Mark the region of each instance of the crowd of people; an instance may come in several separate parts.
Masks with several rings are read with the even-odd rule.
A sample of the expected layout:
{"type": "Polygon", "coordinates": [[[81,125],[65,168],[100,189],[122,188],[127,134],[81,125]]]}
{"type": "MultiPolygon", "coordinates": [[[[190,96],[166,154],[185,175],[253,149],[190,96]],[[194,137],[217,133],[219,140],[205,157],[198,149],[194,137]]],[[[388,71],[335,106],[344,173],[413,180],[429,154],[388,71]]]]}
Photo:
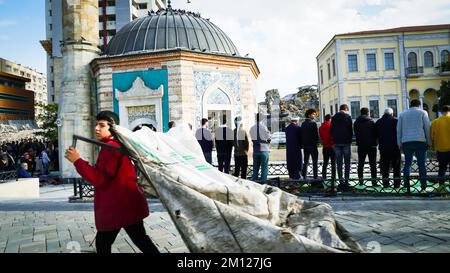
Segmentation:
{"type": "MultiPolygon", "coordinates": [[[[413,155],[417,158],[421,190],[425,190],[427,186],[427,171],[425,165],[428,149],[435,149],[439,166],[439,191],[445,190],[445,175],[450,166],[450,106],[444,106],[441,111],[443,115],[431,123],[427,113],[420,108],[421,104],[419,100],[412,100],[409,108],[395,118],[393,109],[387,108],[381,118],[376,121],[371,118],[369,109],[364,107],[360,109],[360,115],[354,122],[349,114],[349,108],[347,104],[340,105],[340,111],[333,116],[326,115],[323,123],[319,126],[315,121],[317,114],[316,109],[308,109],[305,114],[305,119],[300,125],[300,118],[296,116],[291,117],[291,123],[285,128],[286,138],[286,153],[287,167],[290,179],[307,179],[307,170],[311,159],[313,174],[313,186],[322,186],[322,180],[327,180],[328,170],[328,165],[331,164],[330,178],[334,181],[337,173],[339,183],[337,187],[339,191],[348,191],[352,189],[349,183],[351,160],[351,146],[355,136],[358,156],[358,174],[359,184],[363,185],[366,179],[363,172],[367,156],[369,161],[371,182],[373,186],[378,186],[377,153],[380,152],[380,169],[382,186],[386,188],[391,187],[390,180],[393,180],[393,188],[401,188],[401,151],[405,158],[403,173],[405,186],[409,184],[413,155]],[[321,141],[323,148],[322,152],[323,156],[322,177],[318,178],[318,160],[319,154],[318,147],[321,141]],[[391,168],[393,172],[393,178],[389,179],[391,168]]],[[[229,173],[232,154],[234,149],[235,168],[234,176],[246,178],[248,165],[248,153],[251,139],[253,147],[253,181],[267,181],[270,146],[270,132],[264,122],[265,116],[258,113],[256,124],[250,128],[250,139],[242,125],[242,119],[238,116],[234,121],[235,127],[232,131],[224,116],[221,127],[217,128],[214,136],[208,128],[208,119],[202,119],[200,128],[195,133],[207,162],[212,163],[212,151],[216,146],[218,167],[221,172],[229,173]]]]}
{"type": "Polygon", "coordinates": [[[16,171],[19,178],[25,178],[34,177],[38,175],[48,175],[51,168],[52,169],[59,170],[58,161],[58,147],[56,143],[50,141],[33,139],[33,138],[26,139],[15,141],[1,141],[1,149],[0,172],[16,171]],[[41,163],[38,169],[38,159],[41,163]]]}

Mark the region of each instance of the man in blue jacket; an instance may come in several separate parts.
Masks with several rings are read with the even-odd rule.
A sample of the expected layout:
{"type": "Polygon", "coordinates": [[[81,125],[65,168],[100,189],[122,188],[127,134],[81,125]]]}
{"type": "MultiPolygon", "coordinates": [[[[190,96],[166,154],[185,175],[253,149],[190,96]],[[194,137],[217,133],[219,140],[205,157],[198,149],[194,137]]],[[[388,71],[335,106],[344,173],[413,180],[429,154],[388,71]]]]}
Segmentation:
{"type": "Polygon", "coordinates": [[[351,189],[348,182],[350,174],[351,154],[351,146],[353,134],[353,130],[352,119],[348,113],[349,109],[348,105],[344,104],[340,106],[340,111],[333,116],[331,124],[331,134],[335,144],[335,151],[339,181],[338,190],[345,191],[350,191],[351,189]],[[342,170],[343,164],[343,160],[345,163],[345,180],[343,180],[342,170]]]}

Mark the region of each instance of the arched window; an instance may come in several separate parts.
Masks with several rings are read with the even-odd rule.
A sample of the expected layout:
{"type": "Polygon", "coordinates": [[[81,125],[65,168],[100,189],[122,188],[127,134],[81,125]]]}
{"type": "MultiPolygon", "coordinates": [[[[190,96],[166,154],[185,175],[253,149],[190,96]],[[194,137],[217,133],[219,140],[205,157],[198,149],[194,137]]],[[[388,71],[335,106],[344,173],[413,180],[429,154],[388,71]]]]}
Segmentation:
{"type": "Polygon", "coordinates": [[[447,50],[443,50],[441,54],[441,63],[445,63],[450,62],[449,53],[449,51],[447,50]]]}
{"type": "Polygon", "coordinates": [[[412,68],[416,68],[417,66],[417,57],[416,53],[412,52],[411,51],[408,55],[408,67],[412,68]]]}
{"type": "Polygon", "coordinates": [[[426,51],[424,55],[424,66],[427,67],[433,67],[434,65],[433,56],[432,52],[428,51],[426,51]]]}

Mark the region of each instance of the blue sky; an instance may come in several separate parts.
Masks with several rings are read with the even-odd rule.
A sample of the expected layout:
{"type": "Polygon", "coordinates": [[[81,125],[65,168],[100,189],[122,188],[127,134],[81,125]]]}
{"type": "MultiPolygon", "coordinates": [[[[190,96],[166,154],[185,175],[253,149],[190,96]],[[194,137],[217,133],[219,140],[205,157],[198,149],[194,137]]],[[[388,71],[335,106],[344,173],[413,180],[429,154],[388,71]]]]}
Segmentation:
{"type": "Polygon", "coordinates": [[[45,0],[0,0],[0,57],[37,69],[38,71],[46,73],[46,53],[38,41],[44,40],[46,35],[45,30],[45,0]]]}
{"type": "MultiPolygon", "coordinates": [[[[359,31],[419,25],[440,24],[450,24],[450,0],[314,0],[287,0],[276,2],[272,0],[191,0],[191,5],[185,0],[172,0],[172,7],[199,12],[205,18],[209,18],[231,38],[242,55],[249,54],[257,63],[261,73],[256,84],[258,101],[263,100],[265,91],[271,89],[278,88],[282,96],[296,92],[296,88],[303,85],[317,84],[316,56],[326,44],[335,34],[359,31]]],[[[0,57],[35,68],[42,72],[46,73],[46,54],[38,41],[45,39],[45,0],[0,0],[0,57]]]]}

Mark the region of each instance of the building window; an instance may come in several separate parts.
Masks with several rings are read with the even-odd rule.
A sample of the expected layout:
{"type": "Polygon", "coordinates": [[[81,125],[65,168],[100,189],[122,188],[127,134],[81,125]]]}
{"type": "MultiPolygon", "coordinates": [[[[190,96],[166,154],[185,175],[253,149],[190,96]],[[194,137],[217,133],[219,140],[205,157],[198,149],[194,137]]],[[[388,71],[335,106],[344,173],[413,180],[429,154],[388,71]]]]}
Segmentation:
{"type": "Polygon", "coordinates": [[[322,79],[320,79],[322,86],[323,84],[323,71],[321,68],[320,73],[320,78],[322,79]]]}
{"type": "Polygon", "coordinates": [[[379,117],[379,101],[377,100],[370,100],[369,103],[370,116],[373,118],[378,119],[379,117]]]}
{"type": "Polygon", "coordinates": [[[49,30],[52,31],[52,24],[49,24],[49,30]]]}
{"type": "Polygon", "coordinates": [[[336,75],[336,70],[335,59],[333,59],[332,62],[333,76],[334,78],[336,75]]]}
{"type": "Polygon", "coordinates": [[[377,70],[376,65],[376,54],[372,53],[368,53],[370,54],[366,54],[367,66],[367,71],[375,71],[377,70]]]}
{"type": "Polygon", "coordinates": [[[324,107],[323,109],[323,117],[325,117],[326,113],[326,111],[324,107]]]}
{"type": "Polygon", "coordinates": [[[338,113],[339,112],[338,108],[338,104],[336,102],[335,107],[335,113],[338,113]]]}
{"type": "Polygon", "coordinates": [[[49,10],[49,16],[52,16],[52,10],[49,10]]]}
{"type": "Polygon", "coordinates": [[[11,72],[11,66],[10,65],[6,65],[6,70],[7,72],[11,72]]]}
{"type": "Polygon", "coordinates": [[[441,54],[441,63],[445,63],[450,62],[449,53],[449,51],[447,50],[443,50],[441,54]]]}
{"type": "Polygon", "coordinates": [[[25,72],[24,71],[20,71],[20,75],[23,76],[25,76],[25,72]]]}
{"type": "Polygon", "coordinates": [[[50,70],[52,74],[54,71],[54,67],[52,66],[50,66],[50,70]]]}
{"type": "Polygon", "coordinates": [[[54,81],[51,81],[51,87],[54,88],[54,81]]]}
{"type": "Polygon", "coordinates": [[[426,51],[424,55],[424,66],[427,67],[433,67],[434,65],[433,56],[432,52],[428,51],[426,51]]]}
{"type": "Polygon", "coordinates": [[[384,53],[384,58],[385,70],[393,70],[395,69],[394,64],[394,53],[390,52],[386,52],[388,53],[384,53]]]}
{"type": "Polygon", "coordinates": [[[53,95],[51,95],[51,99],[53,103],[55,100],[55,96],[53,95]]]}
{"type": "Polygon", "coordinates": [[[333,105],[330,105],[330,114],[333,115],[333,105]]]}
{"type": "Polygon", "coordinates": [[[351,101],[350,104],[351,111],[351,115],[352,119],[356,119],[359,115],[360,111],[360,101],[351,101]]]}
{"type": "Polygon", "coordinates": [[[355,54],[349,54],[348,57],[348,71],[351,72],[357,72],[358,70],[357,55],[355,54]]]}
{"type": "Polygon", "coordinates": [[[328,79],[331,79],[331,67],[329,62],[327,65],[328,77],[328,79]]]}
{"type": "Polygon", "coordinates": [[[393,109],[393,113],[394,117],[397,117],[398,112],[396,111],[398,111],[397,106],[397,100],[395,99],[388,99],[387,102],[387,106],[388,108],[392,108],[393,109]]]}
{"type": "Polygon", "coordinates": [[[417,54],[413,52],[410,52],[408,55],[408,67],[412,68],[416,68],[417,66],[417,54]]]}

